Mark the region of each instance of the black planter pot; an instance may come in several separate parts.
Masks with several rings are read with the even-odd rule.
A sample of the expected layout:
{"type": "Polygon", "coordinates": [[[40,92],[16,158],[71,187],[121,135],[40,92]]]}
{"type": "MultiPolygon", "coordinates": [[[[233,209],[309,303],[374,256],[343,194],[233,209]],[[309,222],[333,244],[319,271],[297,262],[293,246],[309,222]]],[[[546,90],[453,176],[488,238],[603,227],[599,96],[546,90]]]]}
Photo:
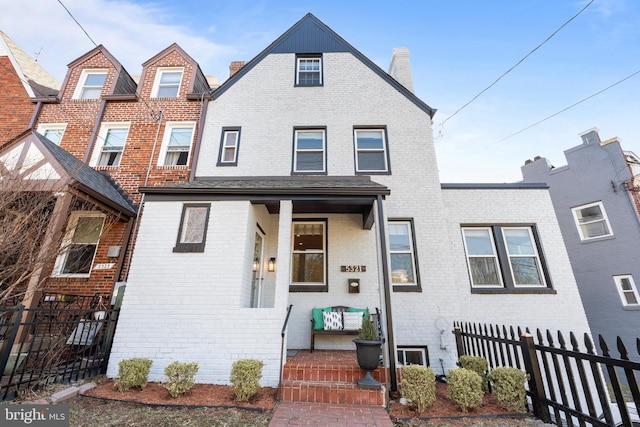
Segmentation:
{"type": "Polygon", "coordinates": [[[379,365],[380,361],[380,349],[382,342],[378,340],[375,341],[358,339],[354,339],[353,341],[356,345],[358,365],[361,369],[365,370],[365,374],[362,378],[358,380],[358,386],[362,388],[379,389],[381,388],[381,384],[373,378],[372,373],[379,365]]]}

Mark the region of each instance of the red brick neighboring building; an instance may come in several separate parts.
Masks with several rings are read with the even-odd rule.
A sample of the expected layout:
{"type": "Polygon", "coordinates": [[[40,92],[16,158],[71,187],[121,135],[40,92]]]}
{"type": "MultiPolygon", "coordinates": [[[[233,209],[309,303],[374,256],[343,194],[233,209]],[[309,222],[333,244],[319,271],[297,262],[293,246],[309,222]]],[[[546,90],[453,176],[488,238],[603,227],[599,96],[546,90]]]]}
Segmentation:
{"type": "Polygon", "coordinates": [[[60,87],[59,83],[23,51],[4,33],[0,31],[0,147],[9,140],[15,137],[28,128],[32,118],[36,105],[31,98],[45,98],[56,95],[60,87]]]}

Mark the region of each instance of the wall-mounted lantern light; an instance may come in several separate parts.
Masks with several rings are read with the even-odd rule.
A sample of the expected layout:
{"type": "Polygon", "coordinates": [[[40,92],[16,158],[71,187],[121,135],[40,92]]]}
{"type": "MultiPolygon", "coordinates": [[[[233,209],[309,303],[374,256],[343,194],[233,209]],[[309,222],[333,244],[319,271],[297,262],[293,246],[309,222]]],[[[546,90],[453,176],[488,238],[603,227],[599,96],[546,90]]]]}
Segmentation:
{"type": "Polygon", "coordinates": [[[357,279],[352,278],[348,279],[348,292],[351,293],[359,293],[360,287],[360,279],[357,279]]]}
{"type": "Polygon", "coordinates": [[[274,272],[275,270],[276,262],[276,258],[273,257],[269,259],[268,264],[268,271],[270,272],[274,272]]]}
{"type": "Polygon", "coordinates": [[[258,271],[260,264],[259,260],[256,257],[253,262],[253,271],[256,272],[258,271]]]}

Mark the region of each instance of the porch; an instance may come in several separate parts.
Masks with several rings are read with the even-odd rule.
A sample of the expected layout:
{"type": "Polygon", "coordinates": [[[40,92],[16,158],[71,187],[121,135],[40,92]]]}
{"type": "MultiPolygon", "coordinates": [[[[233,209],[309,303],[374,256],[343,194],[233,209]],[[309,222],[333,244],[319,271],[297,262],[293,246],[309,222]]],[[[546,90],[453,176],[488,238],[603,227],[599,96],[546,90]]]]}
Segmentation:
{"type": "Polygon", "coordinates": [[[280,399],[284,401],[318,403],[347,404],[355,404],[379,406],[386,406],[388,401],[387,389],[385,385],[389,378],[389,369],[382,366],[378,367],[373,373],[373,377],[384,386],[380,389],[366,389],[358,387],[357,382],[365,373],[357,364],[356,350],[317,350],[313,352],[305,350],[288,350],[280,388],[280,399]]]}

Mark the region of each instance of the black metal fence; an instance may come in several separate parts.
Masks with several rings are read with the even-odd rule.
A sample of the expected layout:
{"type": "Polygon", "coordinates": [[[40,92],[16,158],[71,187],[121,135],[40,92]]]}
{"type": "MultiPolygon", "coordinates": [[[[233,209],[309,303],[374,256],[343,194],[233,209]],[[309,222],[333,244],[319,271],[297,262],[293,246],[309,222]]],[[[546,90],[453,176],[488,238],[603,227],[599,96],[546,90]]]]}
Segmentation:
{"type": "MultiPolygon", "coordinates": [[[[536,416],[545,422],[571,426],[640,426],[638,411],[640,407],[640,394],[638,380],[640,363],[630,359],[629,352],[618,336],[616,357],[603,338],[599,336],[600,355],[596,350],[588,334],[584,334],[584,350],[581,350],[575,335],[571,331],[568,344],[560,332],[557,333],[557,345],[551,332],[537,330],[535,338],[529,331],[511,327],[462,323],[455,322],[454,327],[458,356],[467,355],[485,357],[490,369],[499,366],[513,367],[526,371],[529,375],[527,394],[530,406],[536,416]]],[[[640,337],[636,342],[636,350],[640,356],[640,337]]]]}
{"type": "Polygon", "coordinates": [[[0,371],[2,375],[0,382],[0,401],[12,400],[22,393],[52,383],[69,383],[105,373],[114,333],[120,309],[110,307],[110,301],[102,304],[103,299],[90,297],[82,298],[41,298],[37,308],[28,309],[21,305],[10,307],[0,307],[0,371]]]}

